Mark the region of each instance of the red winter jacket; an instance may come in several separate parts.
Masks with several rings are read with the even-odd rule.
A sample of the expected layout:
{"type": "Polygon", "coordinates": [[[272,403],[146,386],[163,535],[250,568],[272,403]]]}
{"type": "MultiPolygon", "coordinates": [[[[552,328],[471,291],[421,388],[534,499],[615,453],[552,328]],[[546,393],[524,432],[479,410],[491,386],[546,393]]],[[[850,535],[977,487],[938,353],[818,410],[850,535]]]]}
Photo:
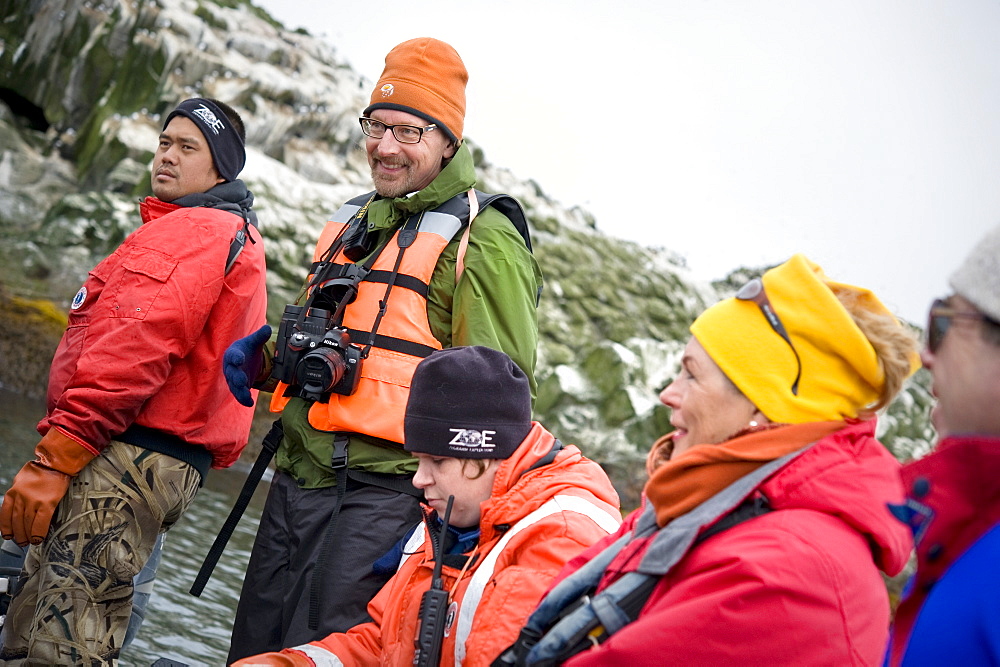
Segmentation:
{"type": "MultiPolygon", "coordinates": [[[[636,621],[612,636],[607,642],[566,662],[572,667],[619,665],[740,665],[879,665],[887,641],[890,609],[886,589],[878,569],[894,575],[903,569],[913,545],[908,529],[889,514],[886,503],[899,503],[903,496],[898,464],[874,436],[874,420],[846,426],[823,439],[757,487],[775,510],[716,534],[697,545],[660,581],[636,621]]],[[[627,548],[608,566],[602,588],[637,564],[644,549],[638,555],[627,548]]],[[[631,529],[642,510],[630,515],[617,533],[572,561],[559,577],[573,571],[617,537],[631,529]]]]}
{"type": "Polygon", "coordinates": [[[959,435],[944,438],[928,456],[903,466],[902,476],[908,495],[905,512],[910,513],[908,525],[919,538],[916,545],[917,569],[897,610],[886,664],[893,666],[946,664],[980,665],[1000,663],[1000,551],[997,540],[989,538],[1000,526],[1000,438],[981,435],[959,435]]]}
{"type": "MultiPolygon", "coordinates": [[[[551,450],[555,438],[537,422],[511,458],[503,461],[497,472],[491,498],[482,504],[479,556],[466,572],[445,565],[442,572],[444,590],[454,590],[440,661],[442,667],[460,664],[466,667],[487,666],[511,643],[557,572],[571,558],[615,529],[620,522],[619,499],[606,475],[597,464],[583,457],[576,446],[565,447],[551,464],[528,470],[551,450]]],[[[404,551],[411,554],[367,607],[374,622],[358,625],[346,633],[334,633],[323,640],[277,653],[247,659],[247,664],[281,664],[408,665],[412,664],[422,594],[429,589],[433,563],[432,546],[421,529],[404,551]]]]}
{"type": "Polygon", "coordinates": [[[235,462],[246,443],[253,411],[239,404],[229,392],[222,371],[222,355],[231,343],[264,325],[266,305],[264,247],[255,227],[230,273],[224,273],[231,242],[245,220],[236,214],[206,207],[181,207],[150,197],[140,204],[143,224],[91,272],[71,306],[68,324],[50,368],[46,416],[37,427],[42,436],[53,427],[96,454],[133,423],[178,436],[188,444],[202,445],[213,454],[213,467],[226,467],[235,462]]]}

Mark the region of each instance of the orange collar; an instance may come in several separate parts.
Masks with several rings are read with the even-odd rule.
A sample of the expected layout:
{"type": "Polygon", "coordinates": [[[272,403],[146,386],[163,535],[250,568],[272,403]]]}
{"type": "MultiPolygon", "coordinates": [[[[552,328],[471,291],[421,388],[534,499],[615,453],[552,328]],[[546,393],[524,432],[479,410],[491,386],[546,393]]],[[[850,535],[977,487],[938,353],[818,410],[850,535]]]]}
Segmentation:
{"type": "MultiPolygon", "coordinates": [[[[768,462],[799,449],[845,426],[842,420],[787,425],[740,436],[717,445],[698,445],[654,469],[645,488],[645,494],[656,510],[657,522],[661,527],[691,510],[733,482],[768,462]]],[[[662,445],[662,438],[654,447],[662,445]]]]}

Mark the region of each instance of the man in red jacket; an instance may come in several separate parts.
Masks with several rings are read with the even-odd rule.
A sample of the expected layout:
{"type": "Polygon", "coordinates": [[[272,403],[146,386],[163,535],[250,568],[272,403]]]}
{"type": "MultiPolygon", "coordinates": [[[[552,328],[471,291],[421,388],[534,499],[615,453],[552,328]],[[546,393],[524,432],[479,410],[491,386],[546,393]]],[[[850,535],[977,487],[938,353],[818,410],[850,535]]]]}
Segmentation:
{"type": "Polygon", "coordinates": [[[224,350],[233,341],[259,328],[265,322],[266,298],[263,247],[252,208],[253,196],[237,177],[245,164],[244,129],[238,113],[215,99],[187,99],[167,115],[152,164],[152,194],[139,205],[143,224],[93,270],[72,301],[68,324],[50,369],[46,414],[38,426],[41,439],[31,460],[16,476],[0,507],[0,535],[22,546],[32,544],[3,631],[0,659],[12,664],[104,664],[118,658],[131,611],[134,575],[143,567],[159,534],[175,523],[189,505],[209,468],[231,466],[246,443],[253,412],[233,399],[220,372],[224,350]]]}

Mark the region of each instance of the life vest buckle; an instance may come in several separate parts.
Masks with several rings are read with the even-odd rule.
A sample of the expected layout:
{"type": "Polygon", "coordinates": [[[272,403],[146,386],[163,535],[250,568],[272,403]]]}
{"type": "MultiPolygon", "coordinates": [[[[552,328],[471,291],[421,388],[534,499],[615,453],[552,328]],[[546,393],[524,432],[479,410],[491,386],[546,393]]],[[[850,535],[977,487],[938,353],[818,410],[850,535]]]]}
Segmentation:
{"type": "Polygon", "coordinates": [[[333,444],[333,452],[331,460],[331,467],[335,470],[346,468],[348,460],[347,452],[349,441],[349,437],[344,434],[335,434],[333,444]]]}

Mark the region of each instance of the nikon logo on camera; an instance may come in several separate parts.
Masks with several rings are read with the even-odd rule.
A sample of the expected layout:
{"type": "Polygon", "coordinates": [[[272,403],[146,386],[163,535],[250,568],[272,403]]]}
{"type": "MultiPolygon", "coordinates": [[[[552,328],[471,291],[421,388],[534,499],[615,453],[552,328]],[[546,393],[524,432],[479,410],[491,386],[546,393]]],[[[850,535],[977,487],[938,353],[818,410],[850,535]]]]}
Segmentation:
{"type": "Polygon", "coordinates": [[[297,389],[299,397],[320,402],[327,402],[331,394],[352,395],[357,388],[360,377],[361,350],[351,343],[349,334],[346,329],[334,325],[332,314],[328,310],[287,305],[280,324],[274,360],[273,375],[283,382],[297,389]]]}

